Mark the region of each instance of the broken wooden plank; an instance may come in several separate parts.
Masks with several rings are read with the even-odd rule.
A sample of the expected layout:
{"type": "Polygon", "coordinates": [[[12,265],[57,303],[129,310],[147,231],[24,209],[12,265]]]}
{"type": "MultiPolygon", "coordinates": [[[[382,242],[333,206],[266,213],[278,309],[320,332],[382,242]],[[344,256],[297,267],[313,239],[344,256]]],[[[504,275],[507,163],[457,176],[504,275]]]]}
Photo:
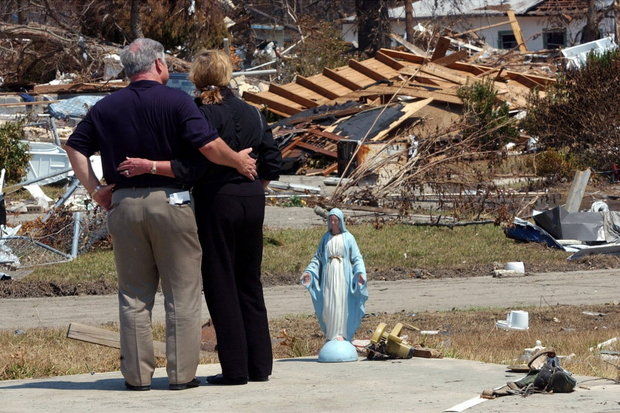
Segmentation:
{"type": "Polygon", "coordinates": [[[468,54],[467,50],[461,50],[459,51],[445,56],[437,59],[433,61],[433,63],[444,66],[446,66],[455,62],[463,59],[467,57],[469,55],[468,54]]]}
{"type": "Polygon", "coordinates": [[[335,151],[326,150],[326,149],[304,142],[303,140],[299,140],[298,142],[297,140],[297,147],[302,148],[327,156],[334,158],[337,158],[337,152],[335,151]]]}
{"type": "Polygon", "coordinates": [[[430,348],[418,347],[414,347],[414,350],[413,357],[428,358],[442,358],[443,356],[441,351],[436,349],[430,348]]]}
{"type": "Polygon", "coordinates": [[[243,93],[243,99],[249,102],[255,103],[267,106],[270,110],[274,109],[288,116],[298,113],[304,108],[294,102],[269,92],[253,93],[247,91],[243,93]],[[275,100],[275,95],[280,99],[275,100]],[[293,107],[298,106],[299,108],[293,107]]]}
{"type": "Polygon", "coordinates": [[[445,56],[450,46],[450,41],[449,39],[444,37],[440,37],[437,42],[433,53],[430,60],[434,61],[445,56]]]}
{"type": "Polygon", "coordinates": [[[403,107],[403,115],[393,122],[386,128],[379,133],[370,140],[374,141],[378,141],[382,139],[390,132],[401,124],[407,119],[415,113],[432,102],[434,98],[429,98],[424,100],[410,103],[403,107]]]}
{"type": "Polygon", "coordinates": [[[527,48],[518,22],[514,10],[507,10],[507,14],[509,18],[514,35],[518,45],[519,51],[522,53],[527,53],[527,48]]]}
{"type": "Polygon", "coordinates": [[[349,59],[348,66],[357,71],[367,76],[376,81],[388,80],[390,78],[383,74],[378,72],[363,64],[359,62],[354,59],[349,59]]]}
{"type": "Polygon", "coordinates": [[[328,68],[323,68],[323,75],[348,88],[352,90],[357,90],[363,87],[357,83],[333,70],[328,68]]]}
{"type": "Polygon", "coordinates": [[[334,172],[336,172],[338,168],[338,163],[336,162],[337,163],[333,163],[327,167],[320,171],[320,174],[324,176],[327,176],[334,172]]]}
{"type": "Polygon", "coordinates": [[[406,48],[411,52],[416,55],[424,58],[428,57],[428,53],[420,48],[409,42],[397,34],[392,33],[388,36],[394,40],[399,43],[406,48]]]}
{"type": "MultiPolygon", "coordinates": [[[[73,322],[68,325],[67,338],[104,346],[120,349],[120,333],[96,327],[73,322]]],[[[165,342],[153,341],[153,345],[155,357],[164,358],[166,357],[165,342]]]]}
{"type": "Polygon", "coordinates": [[[339,95],[330,90],[323,87],[315,83],[307,78],[297,74],[295,82],[329,99],[334,99],[340,96],[339,95]]]}
{"type": "MultiPolygon", "coordinates": [[[[120,349],[120,333],[109,330],[83,324],[73,322],[69,324],[66,337],[72,339],[113,348],[120,349]]],[[[154,356],[160,358],[166,358],[166,343],[158,341],[153,341],[154,356]]],[[[201,351],[199,356],[204,357],[208,356],[207,352],[201,351]]]]}
{"type": "Polygon", "coordinates": [[[459,37],[468,34],[483,30],[502,26],[506,25],[511,24],[510,20],[506,21],[505,21],[489,25],[476,28],[465,31],[454,35],[454,37],[459,37]]]}

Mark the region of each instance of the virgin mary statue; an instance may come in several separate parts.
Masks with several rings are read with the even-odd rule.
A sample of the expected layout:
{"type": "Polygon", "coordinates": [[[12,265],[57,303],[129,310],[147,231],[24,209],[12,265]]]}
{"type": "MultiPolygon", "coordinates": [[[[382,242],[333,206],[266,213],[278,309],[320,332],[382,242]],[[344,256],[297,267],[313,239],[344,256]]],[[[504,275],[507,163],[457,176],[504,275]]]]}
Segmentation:
{"type": "Polygon", "coordinates": [[[322,238],[315,254],[301,277],[301,283],[307,288],[310,293],[318,321],[328,341],[351,341],[365,313],[365,303],[368,297],[365,266],[355,238],[346,228],[343,214],[341,210],[334,208],[329,213],[327,222],[328,230],[322,238]]]}

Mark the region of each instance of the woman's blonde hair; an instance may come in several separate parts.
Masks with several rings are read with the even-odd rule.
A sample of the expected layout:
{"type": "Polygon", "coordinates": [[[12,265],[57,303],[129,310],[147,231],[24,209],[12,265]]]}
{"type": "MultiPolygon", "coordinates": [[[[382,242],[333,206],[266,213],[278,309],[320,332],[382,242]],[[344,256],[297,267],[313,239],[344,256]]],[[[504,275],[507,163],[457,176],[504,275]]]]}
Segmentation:
{"type": "Polygon", "coordinates": [[[192,64],[189,77],[196,87],[199,93],[199,96],[203,104],[222,103],[222,95],[219,88],[228,86],[232,77],[233,67],[229,55],[221,50],[203,50],[197,54],[192,64]]]}

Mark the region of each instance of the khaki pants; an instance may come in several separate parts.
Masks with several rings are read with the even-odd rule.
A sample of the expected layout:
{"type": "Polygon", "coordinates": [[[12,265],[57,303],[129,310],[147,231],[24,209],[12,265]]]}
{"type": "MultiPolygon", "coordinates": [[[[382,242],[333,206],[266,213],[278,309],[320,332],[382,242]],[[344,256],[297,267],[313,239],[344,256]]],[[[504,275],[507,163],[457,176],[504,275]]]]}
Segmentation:
{"type": "Polygon", "coordinates": [[[198,239],[194,214],[190,205],[173,206],[168,203],[168,196],[179,190],[170,188],[131,188],[115,190],[112,199],[113,208],[108,215],[108,228],[112,238],[118,276],[121,348],[121,371],[129,385],[150,385],[155,366],[151,322],[151,314],[158,284],[160,280],[165,299],[167,372],[171,384],[186,383],[194,378],[199,360],[201,333],[201,249],[198,239]]]}

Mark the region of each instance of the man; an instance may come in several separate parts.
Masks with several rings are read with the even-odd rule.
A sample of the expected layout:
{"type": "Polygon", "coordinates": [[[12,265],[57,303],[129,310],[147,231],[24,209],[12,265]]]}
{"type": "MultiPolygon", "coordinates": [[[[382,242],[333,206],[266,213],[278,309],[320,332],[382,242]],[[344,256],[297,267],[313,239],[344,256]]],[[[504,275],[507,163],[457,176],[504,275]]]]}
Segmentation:
{"type": "Polygon", "coordinates": [[[201,251],[198,239],[195,220],[186,189],[174,179],[158,175],[155,161],[148,172],[131,169],[117,172],[118,165],[128,157],[140,157],[158,160],[181,158],[197,149],[212,162],[235,168],[242,174],[252,179],[257,175],[255,161],[249,156],[250,148],[238,153],[231,150],[207,121],[187,94],[165,86],[169,76],[162,44],[150,39],[139,38],[122,50],[121,57],[125,72],[131,82],[129,86],[106,97],[97,103],[77,126],[67,143],[67,153],[76,175],[95,201],[109,212],[108,227],[112,238],[118,276],[121,347],[121,370],[129,390],[149,390],[155,365],[152,341],[151,313],[159,280],[165,297],[167,370],[170,390],[180,390],[199,386],[195,375],[199,359],[201,314],[201,251]],[[93,173],[88,157],[97,151],[101,152],[104,176],[107,184],[103,187],[93,173]]]}

